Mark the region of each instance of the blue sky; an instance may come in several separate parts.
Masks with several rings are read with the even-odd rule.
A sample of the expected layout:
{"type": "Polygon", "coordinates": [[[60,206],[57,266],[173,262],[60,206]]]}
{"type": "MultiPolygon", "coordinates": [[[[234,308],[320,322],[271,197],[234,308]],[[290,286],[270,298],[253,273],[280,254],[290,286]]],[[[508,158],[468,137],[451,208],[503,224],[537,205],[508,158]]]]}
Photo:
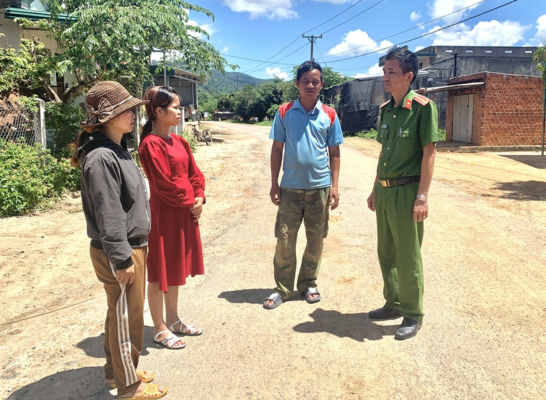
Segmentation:
{"type": "MultiPolygon", "coordinates": [[[[440,0],[418,1],[394,0],[202,0],[194,3],[211,11],[216,16],[214,21],[203,14],[190,12],[191,21],[205,28],[210,34],[210,41],[225,57],[228,62],[240,65],[239,71],[260,78],[287,77],[293,66],[310,58],[309,40],[301,38],[302,33],[309,35],[323,35],[323,39],[317,39],[314,54],[316,61],[331,67],[347,76],[361,77],[380,74],[380,69],[377,65],[378,58],[386,52],[382,49],[460,21],[502,5],[511,0],[440,0]],[[311,30],[352,5],[350,9],[322,26],[311,30]],[[265,61],[274,58],[266,64],[231,57],[233,56],[265,61]],[[377,52],[345,61],[337,60],[377,51],[377,52]],[[277,56],[273,56],[294,41],[296,41],[277,56]],[[390,36],[410,28],[415,28],[396,36],[390,36]],[[463,8],[467,10],[448,15],[463,8]]],[[[411,51],[432,45],[531,46],[546,44],[546,0],[519,0],[511,4],[453,27],[407,43],[411,51]]]]}

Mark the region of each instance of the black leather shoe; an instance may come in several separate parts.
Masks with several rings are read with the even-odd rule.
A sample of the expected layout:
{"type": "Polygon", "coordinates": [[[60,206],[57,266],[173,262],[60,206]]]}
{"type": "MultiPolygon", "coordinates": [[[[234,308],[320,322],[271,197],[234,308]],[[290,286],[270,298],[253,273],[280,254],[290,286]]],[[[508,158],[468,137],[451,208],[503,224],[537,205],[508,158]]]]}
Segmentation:
{"type": "Polygon", "coordinates": [[[399,328],[395,334],[395,339],[400,340],[404,340],[416,336],[422,324],[410,318],[405,317],[402,323],[399,328]]]}
{"type": "Polygon", "coordinates": [[[402,312],[397,310],[394,310],[385,306],[378,309],[369,312],[369,315],[370,319],[377,320],[386,320],[395,319],[399,318],[403,316],[402,312]]]}

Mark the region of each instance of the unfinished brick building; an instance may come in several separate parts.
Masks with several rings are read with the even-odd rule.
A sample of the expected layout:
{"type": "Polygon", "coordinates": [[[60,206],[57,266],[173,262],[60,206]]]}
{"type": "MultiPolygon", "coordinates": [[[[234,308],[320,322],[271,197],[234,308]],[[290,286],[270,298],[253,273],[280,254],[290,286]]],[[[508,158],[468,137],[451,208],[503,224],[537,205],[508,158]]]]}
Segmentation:
{"type": "Polygon", "coordinates": [[[538,77],[486,72],[458,77],[449,80],[449,85],[461,85],[457,89],[449,90],[446,121],[446,140],[465,142],[483,146],[498,146],[537,145],[541,144],[542,126],[543,90],[543,81],[538,77]],[[464,84],[474,84],[465,87],[464,84]]]}

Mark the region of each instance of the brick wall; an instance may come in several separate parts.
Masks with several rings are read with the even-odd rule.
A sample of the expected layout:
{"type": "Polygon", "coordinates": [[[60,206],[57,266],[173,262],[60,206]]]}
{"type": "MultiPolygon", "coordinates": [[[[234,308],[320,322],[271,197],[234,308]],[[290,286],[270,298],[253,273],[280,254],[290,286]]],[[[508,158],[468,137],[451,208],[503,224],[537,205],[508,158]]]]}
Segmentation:
{"type": "Polygon", "coordinates": [[[488,73],[485,78],[485,88],[483,92],[483,99],[481,119],[480,145],[491,146],[524,145],[536,145],[541,144],[542,118],[543,92],[543,81],[537,77],[488,73]]]}
{"type": "Polygon", "coordinates": [[[453,99],[455,95],[474,93],[474,106],[472,143],[477,145],[490,146],[541,145],[542,123],[543,83],[539,77],[493,73],[486,72],[464,77],[458,77],[450,80],[450,84],[457,84],[482,81],[486,84],[478,88],[450,91],[448,99],[448,110],[446,122],[446,139],[450,141],[452,137],[453,115],[453,99]]]}

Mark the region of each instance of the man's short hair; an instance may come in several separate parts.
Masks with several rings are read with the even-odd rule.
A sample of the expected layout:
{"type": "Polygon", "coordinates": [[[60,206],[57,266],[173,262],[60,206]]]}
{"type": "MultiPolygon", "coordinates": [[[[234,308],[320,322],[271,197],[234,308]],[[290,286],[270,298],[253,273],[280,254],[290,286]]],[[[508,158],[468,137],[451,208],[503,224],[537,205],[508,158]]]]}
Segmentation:
{"type": "Polygon", "coordinates": [[[419,67],[418,59],[416,55],[412,52],[406,49],[400,48],[395,48],[387,53],[385,60],[389,60],[393,59],[398,60],[400,68],[401,68],[404,74],[409,72],[413,72],[413,78],[411,84],[416,78],[418,73],[419,67]]]}
{"type": "Polygon", "coordinates": [[[303,63],[298,67],[296,80],[300,80],[302,75],[305,73],[315,69],[319,70],[321,77],[321,83],[323,80],[323,73],[322,68],[319,63],[318,63],[314,61],[307,61],[303,63]]]}

